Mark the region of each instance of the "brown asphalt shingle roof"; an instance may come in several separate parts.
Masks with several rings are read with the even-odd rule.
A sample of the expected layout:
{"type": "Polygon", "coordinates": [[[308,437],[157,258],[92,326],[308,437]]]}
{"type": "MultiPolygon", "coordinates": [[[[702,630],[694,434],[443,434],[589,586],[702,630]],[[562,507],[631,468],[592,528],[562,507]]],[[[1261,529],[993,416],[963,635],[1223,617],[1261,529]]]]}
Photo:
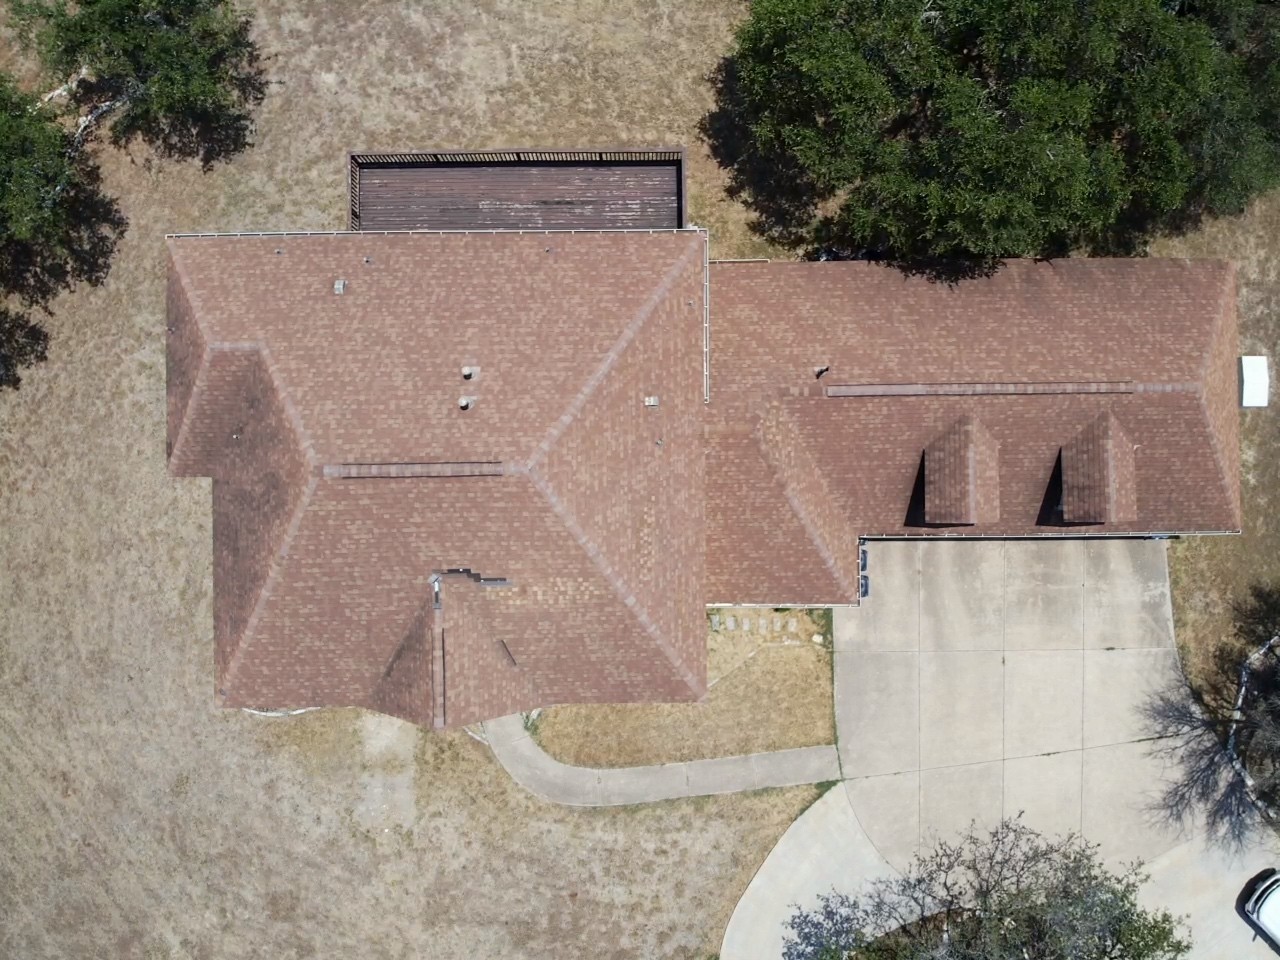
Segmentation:
{"type": "Polygon", "coordinates": [[[675,231],[655,234],[365,235],[171,238],[169,463],[174,474],[214,477],[215,628],[220,696],[230,705],[364,704],[422,722],[458,724],[541,702],[696,698],[704,689],[702,438],[705,234],[675,231]],[[423,607],[433,596],[432,576],[456,569],[509,582],[471,599],[462,574],[445,575],[439,609],[423,607]],[[512,655],[483,634],[481,613],[512,655]],[[475,397],[471,410],[459,410],[460,395],[475,397]],[[464,381],[464,365],[480,371],[464,381]]]}
{"type": "Polygon", "coordinates": [[[702,231],[568,234],[356,234],[170,239],[168,443],[173,474],[213,477],[215,670],[222,703],[253,706],[364,705],[426,724],[454,726],[548,703],[695,699],[705,690],[705,603],[821,604],[857,601],[859,537],[1228,531],[1240,528],[1234,275],[1228,264],[1168,260],[1011,262],[991,278],[949,287],[860,263],[707,263],[702,231]],[[710,281],[710,404],[703,404],[705,291],[710,281]]]}
{"type": "Polygon", "coordinates": [[[712,263],[711,403],[707,454],[709,595],[738,602],[849,602],[856,599],[845,583],[824,573],[825,544],[831,537],[940,535],[996,536],[1048,534],[1232,531],[1240,529],[1234,270],[1223,262],[1143,260],[1010,261],[990,278],[946,286],[869,263],[712,263]],[[1134,509],[1085,526],[1064,526],[1052,488],[1062,449],[1106,412],[1134,442],[1134,509]],[[925,451],[964,416],[979,422],[996,446],[997,492],[972,525],[929,527],[925,451]],[[760,448],[758,425],[777,417],[777,404],[784,404],[808,461],[837,508],[839,524],[814,527],[786,492],[800,481],[760,448]],[[743,503],[750,504],[752,525],[743,524],[743,503]]]}
{"type": "Polygon", "coordinates": [[[1063,517],[1069,523],[1094,523],[1132,521],[1137,515],[1135,480],[1135,446],[1114,415],[1108,410],[1093,420],[1062,448],[1063,517]]]}
{"type": "Polygon", "coordinates": [[[966,525],[999,520],[999,481],[998,444],[982,424],[971,416],[966,415],[959,418],[925,448],[924,459],[925,495],[924,514],[926,523],[936,525],[966,525]]]}

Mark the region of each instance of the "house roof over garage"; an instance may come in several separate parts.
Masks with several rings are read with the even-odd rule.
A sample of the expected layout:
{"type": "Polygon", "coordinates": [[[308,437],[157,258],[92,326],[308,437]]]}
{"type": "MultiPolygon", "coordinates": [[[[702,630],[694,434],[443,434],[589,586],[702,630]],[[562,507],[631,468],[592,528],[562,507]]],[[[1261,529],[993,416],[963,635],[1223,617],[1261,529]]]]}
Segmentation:
{"type": "Polygon", "coordinates": [[[709,600],[746,602],[849,602],[848,578],[837,575],[823,557],[856,555],[856,537],[935,535],[998,536],[1220,532],[1240,529],[1234,270],[1225,262],[1147,260],[1008,261],[993,277],[947,286],[870,263],[712,263],[712,417],[707,445],[709,600]],[[770,451],[780,408],[791,425],[790,443],[804,452],[783,461],[770,451]],[[967,421],[982,427],[969,452],[939,440],[967,421]],[[752,525],[742,524],[743,503],[751,503],[752,525]],[[813,506],[815,486],[829,502],[813,506]]]}

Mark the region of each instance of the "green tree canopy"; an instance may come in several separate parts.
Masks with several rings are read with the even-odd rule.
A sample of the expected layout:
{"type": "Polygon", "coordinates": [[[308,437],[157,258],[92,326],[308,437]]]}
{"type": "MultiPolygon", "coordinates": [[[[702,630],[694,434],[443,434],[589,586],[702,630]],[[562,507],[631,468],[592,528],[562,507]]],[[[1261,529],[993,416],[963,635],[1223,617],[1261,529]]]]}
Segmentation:
{"type": "Polygon", "coordinates": [[[111,135],[117,143],[138,135],[161,151],[178,156],[197,156],[207,163],[245,148],[252,128],[251,110],[264,97],[265,81],[251,33],[251,20],[226,0],[81,0],[73,4],[60,0],[10,0],[26,39],[33,44],[46,68],[62,79],[86,71],[86,79],[73,85],[72,98],[91,111],[112,112],[111,135]]]}
{"type": "Polygon", "coordinates": [[[1205,212],[1237,213],[1252,195],[1280,181],[1280,8],[1251,0],[1207,0],[1203,3],[1150,0],[754,0],[722,77],[720,109],[704,124],[714,146],[774,237],[897,258],[1055,255],[1079,248],[1095,252],[1131,252],[1155,231],[1187,225],[1205,212]]]}
{"type": "Polygon", "coordinates": [[[15,86],[10,79],[0,73],[0,295],[14,295],[28,305],[43,304],[58,291],[79,280],[98,282],[105,276],[113,249],[125,224],[114,201],[100,192],[97,166],[73,148],[72,138],[50,111],[15,86]]]}
{"type": "Polygon", "coordinates": [[[12,257],[22,249],[43,245],[62,249],[68,229],[68,211],[58,200],[77,178],[77,170],[69,154],[67,134],[50,112],[41,108],[36,100],[17,89],[10,79],[0,75],[0,255],[5,258],[0,264],[12,271],[12,257]]]}
{"type": "MultiPolygon", "coordinates": [[[[6,293],[21,292],[20,274],[29,274],[47,247],[55,260],[65,255],[64,247],[69,230],[65,209],[58,198],[76,179],[76,169],[67,156],[65,133],[47,112],[40,110],[35,100],[19,92],[10,79],[0,74],[0,280],[6,293]]],[[[0,389],[17,387],[21,383],[20,369],[46,359],[47,333],[21,313],[0,306],[0,389]]]]}
{"type": "Polygon", "coordinates": [[[1177,960],[1190,949],[1168,912],[1144,910],[1136,900],[1142,877],[1137,867],[1115,874],[1101,864],[1096,848],[1075,837],[1047,839],[1016,820],[1006,820],[986,835],[972,831],[955,843],[940,843],[930,851],[920,853],[900,876],[875,882],[861,896],[827,895],[815,911],[798,910],[790,921],[783,960],[1057,960],[1177,960]]]}
{"type": "MultiPolygon", "coordinates": [[[[114,201],[100,192],[98,171],[91,161],[73,149],[72,138],[51,112],[0,73],[0,301],[12,298],[28,306],[43,305],[57,292],[80,280],[98,282],[106,275],[112,252],[126,224],[114,201]]],[[[24,314],[0,303],[0,388],[18,386],[20,369],[45,359],[48,337],[41,327],[24,314]]]]}

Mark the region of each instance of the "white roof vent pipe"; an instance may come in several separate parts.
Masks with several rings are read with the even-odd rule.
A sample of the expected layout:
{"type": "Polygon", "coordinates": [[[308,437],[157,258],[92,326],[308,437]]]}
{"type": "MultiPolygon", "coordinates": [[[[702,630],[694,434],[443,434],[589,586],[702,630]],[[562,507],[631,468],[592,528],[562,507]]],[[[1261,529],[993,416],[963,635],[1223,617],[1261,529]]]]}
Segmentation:
{"type": "Polygon", "coordinates": [[[1241,406],[1247,408],[1267,407],[1269,402],[1269,379],[1268,358],[1264,356],[1242,356],[1240,364],[1241,398],[1241,406]]]}

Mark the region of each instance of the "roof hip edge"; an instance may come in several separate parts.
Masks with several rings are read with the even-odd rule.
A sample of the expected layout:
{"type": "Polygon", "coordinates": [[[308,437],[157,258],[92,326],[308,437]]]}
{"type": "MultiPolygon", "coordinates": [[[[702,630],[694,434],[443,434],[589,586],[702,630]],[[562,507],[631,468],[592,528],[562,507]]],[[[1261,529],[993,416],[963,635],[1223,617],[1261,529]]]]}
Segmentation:
{"type": "MultiPolygon", "coordinates": [[[[759,420],[751,433],[760,451],[762,459],[782,487],[784,497],[827,570],[847,598],[859,596],[860,591],[858,583],[851,584],[844,574],[833,550],[824,534],[820,520],[813,515],[814,511],[784,470],[776,445],[766,437],[768,426],[767,417],[772,417],[783,429],[783,433],[795,439],[791,449],[794,457],[802,458],[801,472],[812,479],[819,487],[818,497],[830,503],[834,502],[824,475],[818,468],[810,453],[796,435],[794,421],[777,403],[770,405],[769,414],[759,420]]],[[[848,535],[856,536],[853,526],[848,525],[848,535]]],[[[847,520],[837,512],[838,522],[847,520]]]]}
{"type": "Polygon", "coordinates": [[[634,594],[628,592],[626,584],[622,582],[598,546],[590,539],[548,481],[537,470],[528,471],[529,481],[543,496],[579,546],[588,556],[626,609],[630,611],[645,632],[662,652],[678,677],[699,697],[705,692],[704,686],[684,662],[658,628],[634,594]]]}
{"type": "Polygon", "coordinates": [[[280,542],[274,551],[267,574],[259,591],[251,612],[225,670],[218,680],[218,694],[220,699],[225,699],[227,690],[233,685],[235,675],[263,615],[263,611],[280,577],[291,544],[300,526],[321,478],[312,472],[307,479],[307,483],[280,542]]]}
{"type": "MultiPolygon", "coordinates": [[[[1218,479],[1226,498],[1233,519],[1242,529],[1243,515],[1238,475],[1233,489],[1228,450],[1224,450],[1210,405],[1209,390],[1215,361],[1220,359],[1217,348],[1219,336],[1228,325],[1235,328],[1226,330],[1230,340],[1230,354],[1234,363],[1238,365],[1239,347],[1237,281],[1237,269],[1233,260],[1221,261],[1225,266],[1219,300],[1219,307],[1206,349],[1196,388],[1200,409],[1208,432],[1218,479]]],[[[1239,399],[1232,399],[1233,408],[1239,399]]],[[[1238,418],[1238,409],[1234,412],[1238,418]]]]}
{"type": "Polygon", "coordinates": [[[528,470],[534,470],[545,459],[555,444],[572,423],[643,328],[657,307],[670,291],[677,279],[693,259],[705,264],[703,257],[705,248],[703,242],[691,243],[687,250],[674,261],[629,322],[584,386],[569,404],[566,410],[553,424],[525,463],[528,470]]]}

